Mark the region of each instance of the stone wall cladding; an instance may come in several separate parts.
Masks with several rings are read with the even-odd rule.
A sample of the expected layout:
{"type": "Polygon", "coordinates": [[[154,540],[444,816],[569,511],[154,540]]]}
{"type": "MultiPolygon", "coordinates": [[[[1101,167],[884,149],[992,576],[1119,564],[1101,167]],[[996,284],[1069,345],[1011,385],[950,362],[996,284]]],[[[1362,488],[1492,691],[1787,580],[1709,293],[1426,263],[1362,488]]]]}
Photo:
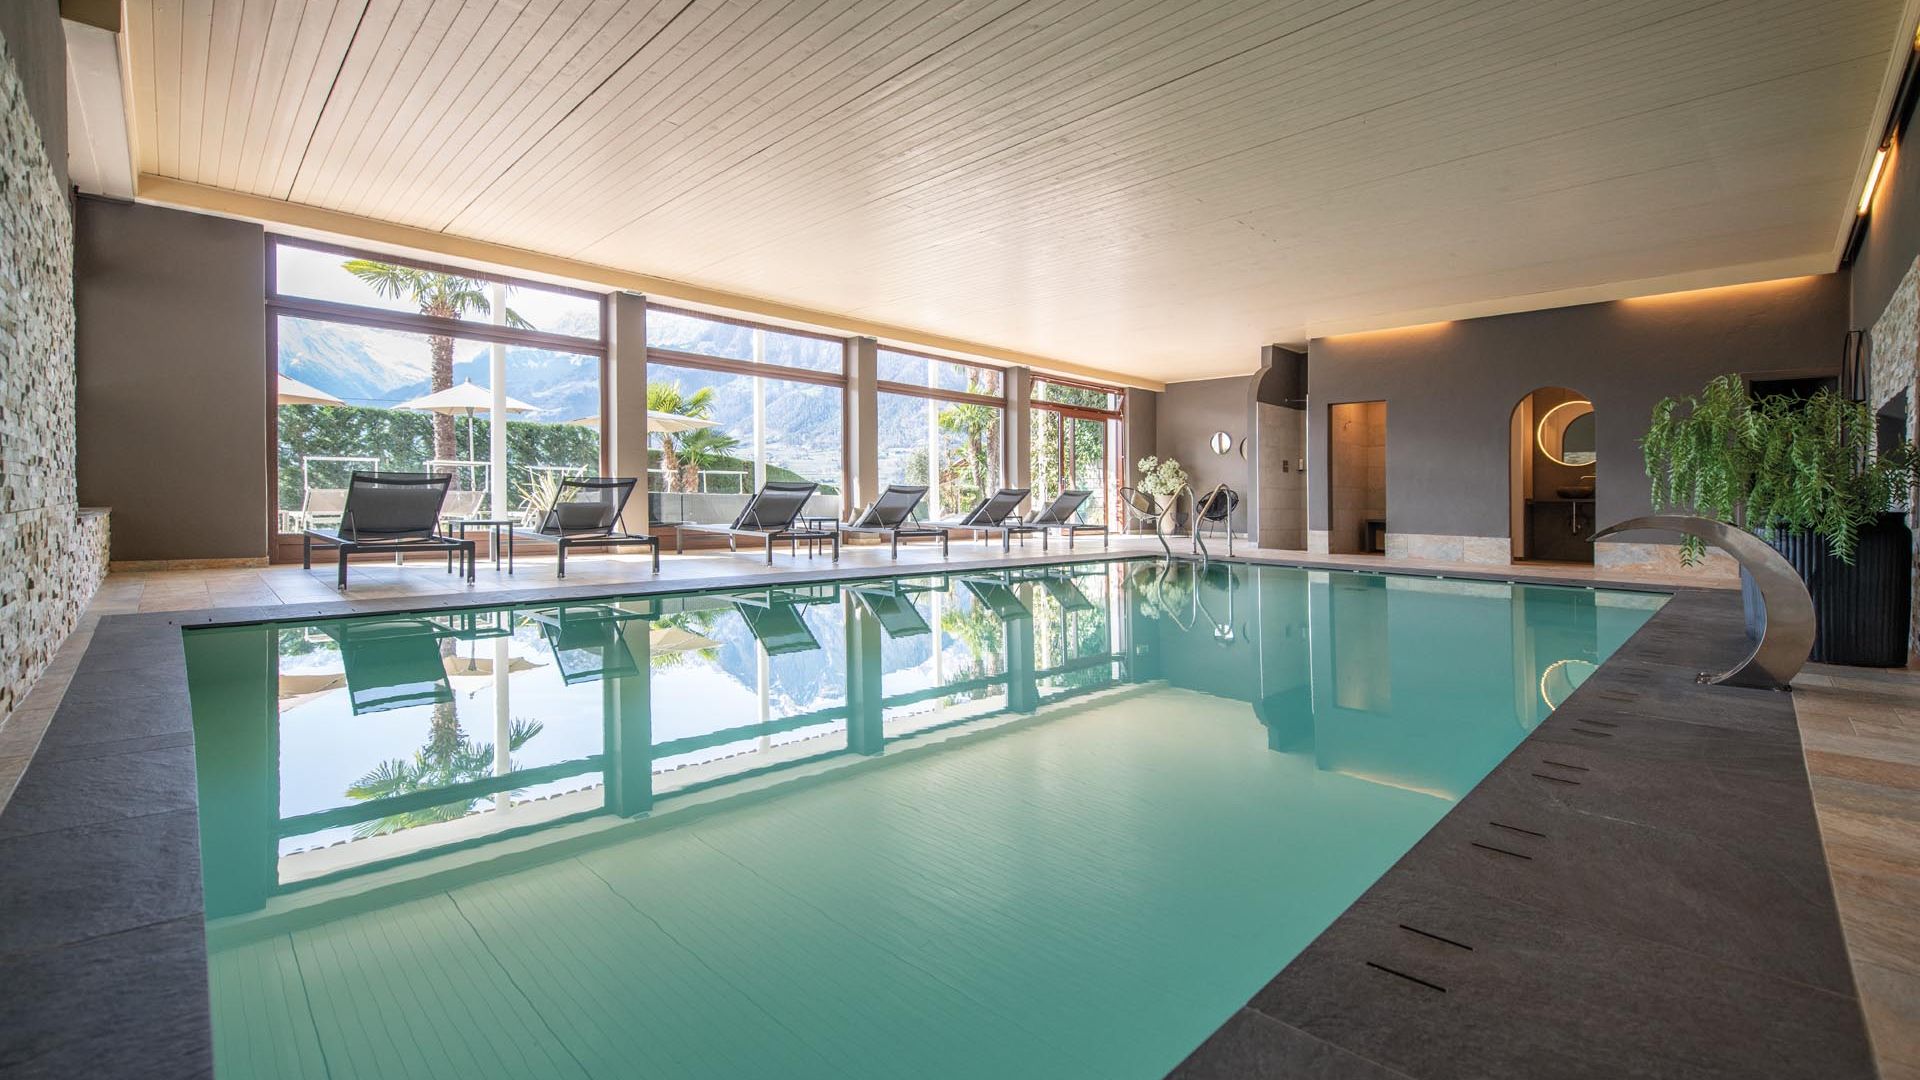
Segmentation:
{"type": "Polygon", "coordinates": [[[1904,276],[1887,307],[1875,321],[1869,331],[1870,351],[1870,404],[1877,411],[1904,390],[1913,387],[1915,380],[1916,353],[1920,353],[1920,259],[1917,259],[1904,276]]]}
{"type": "MultiPolygon", "coordinates": [[[[1904,391],[1909,391],[1905,436],[1912,442],[1916,437],[1916,423],[1920,423],[1920,387],[1916,387],[1916,358],[1920,353],[1920,257],[1908,269],[1882,314],[1875,320],[1869,332],[1869,403],[1876,412],[1904,391]]],[[[1914,527],[1913,582],[1916,598],[1920,598],[1920,519],[1914,508],[1908,512],[1909,525],[1914,527]]],[[[1915,603],[1909,630],[1909,651],[1920,656],[1920,603],[1915,603]]]]}
{"type": "Polygon", "coordinates": [[[73,231],[69,207],[30,113],[8,44],[0,39],[0,721],[10,714],[70,631],[97,586],[103,561],[90,549],[105,529],[104,517],[84,530],[78,514],[76,487],[73,231]]]}
{"type": "Polygon", "coordinates": [[[1507,537],[1488,537],[1442,534],[1409,534],[1388,531],[1386,556],[1390,559],[1420,560],[1487,565],[1507,565],[1511,560],[1511,544],[1507,537]]]}

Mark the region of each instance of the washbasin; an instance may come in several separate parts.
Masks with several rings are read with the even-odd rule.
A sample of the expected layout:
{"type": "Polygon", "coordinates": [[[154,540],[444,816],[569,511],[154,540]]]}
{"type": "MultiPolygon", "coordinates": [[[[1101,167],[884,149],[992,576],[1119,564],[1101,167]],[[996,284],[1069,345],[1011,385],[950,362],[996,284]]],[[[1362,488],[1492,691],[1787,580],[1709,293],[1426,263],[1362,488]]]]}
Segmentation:
{"type": "Polygon", "coordinates": [[[1590,486],[1580,486],[1558,487],[1556,491],[1559,497],[1572,500],[1579,500],[1592,499],[1595,494],[1595,487],[1590,486]]]}

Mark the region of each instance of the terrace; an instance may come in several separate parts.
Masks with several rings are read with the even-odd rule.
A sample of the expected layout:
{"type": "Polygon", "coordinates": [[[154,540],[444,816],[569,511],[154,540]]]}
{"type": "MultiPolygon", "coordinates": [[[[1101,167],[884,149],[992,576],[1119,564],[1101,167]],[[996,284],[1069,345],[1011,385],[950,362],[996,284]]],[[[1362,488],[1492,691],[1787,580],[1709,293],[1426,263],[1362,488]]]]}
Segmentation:
{"type": "Polygon", "coordinates": [[[1623,5],[1320,4],[685,5],[33,0],[0,8],[0,353],[0,594],[0,1076],[435,1076],[1920,1077],[1920,698],[1915,525],[1920,172],[1901,153],[1920,95],[1920,0],[1783,1],[1737,12],[1623,5]]]}

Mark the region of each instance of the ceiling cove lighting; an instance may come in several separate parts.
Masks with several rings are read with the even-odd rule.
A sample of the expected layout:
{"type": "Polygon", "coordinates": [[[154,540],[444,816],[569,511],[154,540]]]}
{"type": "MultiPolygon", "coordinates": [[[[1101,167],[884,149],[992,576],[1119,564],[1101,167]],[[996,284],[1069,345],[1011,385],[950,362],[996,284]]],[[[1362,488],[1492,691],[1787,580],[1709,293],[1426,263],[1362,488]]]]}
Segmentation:
{"type": "Polygon", "coordinates": [[[1890,136],[1877,150],[1869,171],[1858,208],[1858,216],[1865,216],[1869,211],[1889,153],[1892,146],[1892,140],[1890,136]]]}

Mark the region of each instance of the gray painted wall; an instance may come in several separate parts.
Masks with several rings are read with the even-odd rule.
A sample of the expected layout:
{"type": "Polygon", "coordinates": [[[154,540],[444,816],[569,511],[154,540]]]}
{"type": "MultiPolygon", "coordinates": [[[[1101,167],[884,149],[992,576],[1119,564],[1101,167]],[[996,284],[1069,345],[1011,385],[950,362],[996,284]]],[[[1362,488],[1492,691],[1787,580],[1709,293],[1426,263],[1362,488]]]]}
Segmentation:
{"type": "Polygon", "coordinates": [[[61,190],[68,190],[65,43],[57,0],[0,0],[0,32],[24,87],[29,111],[37,124],[61,190]]]}
{"type": "Polygon", "coordinates": [[[1125,391],[1124,424],[1126,461],[1122,472],[1127,486],[1137,487],[1141,478],[1137,465],[1140,459],[1147,456],[1157,456],[1158,403],[1161,395],[1157,392],[1130,388],[1125,391]]]}
{"type": "Polygon", "coordinates": [[[1884,311],[1894,291],[1920,251],[1920,158],[1910,165],[1903,162],[1904,150],[1897,145],[1890,157],[1867,224],[1866,235],[1851,267],[1851,326],[1857,329],[1869,329],[1884,311]]]}
{"type": "Polygon", "coordinates": [[[267,411],[270,366],[266,356],[264,297],[264,233],[259,225],[166,209],[83,197],[77,203],[76,241],[79,483],[81,504],[112,507],[112,557],[116,560],[259,558],[267,555],[268,504],[267,411]]]}
{"type": "Polygon", "coordinates": [[[1176,458],[1189,472],[1193,489],[1200,494],[1223,482],[1240,494],[1243,500],[1233,519],[1233,527],[1245,533],[1250,470],[1247,461],[1239,455],[1239,442],[1252,434],[1248,429],[1251,377],[1243,376],[1168,384],[1159,397],[1156,420],[1156,456],[1176,458]],[[1234,448],[1225,456],[1215,454],[1208,443],[1215,432],[1224,430],[1233,438],[1234,448]]]}
{"type": "Polygon", "coordinates": [[[1848,279],[1836,274],[1646,299],[1572,307],[1315,340],[1311,343],[1308,435],[1310,528],[1328,528],[1327,482],[1328,410],[1332,403],[1380,399],[1388,402],[1388,527],[1390,532],[1504,537],[1508,531],[1508,450],[1510,412],[1525,394],[1541,386],[1563,386],[1580,391],[1595,403],[1598,437],[1598,518],[1608,522],[1648,511],[1648,491],[1637,441],[1658,398],[1692,392],[1722,372],[1836,371],[1848,318],[1848,279]]]}

